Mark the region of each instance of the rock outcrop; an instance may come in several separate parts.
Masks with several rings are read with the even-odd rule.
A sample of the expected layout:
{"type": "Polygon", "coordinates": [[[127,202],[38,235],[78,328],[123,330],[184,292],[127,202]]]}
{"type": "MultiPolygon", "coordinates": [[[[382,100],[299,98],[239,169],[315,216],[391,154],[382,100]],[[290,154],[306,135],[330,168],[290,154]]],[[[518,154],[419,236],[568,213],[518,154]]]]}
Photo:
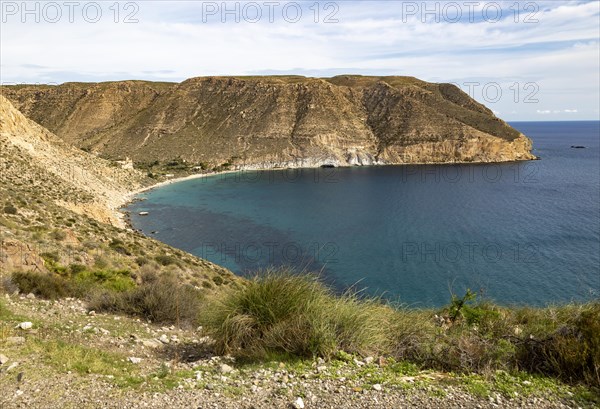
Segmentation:
{"type": "Polygon", "coordinates": [[[341,76],[328,79],[297,77],[207,77],[189,79],[179,84],[132,81],[101,83],[68,83],[58,86],[3,86],[0,91],[23,113],[75,146],[116,159],[132,158],[135,162],[166,161],[178,158],[190,163],[201,163],[216,166],[226,163],[239,168],[257,168],[422,163],[493,162],[533,159],[530,140],[498,118],[486,107],[476,102],[454,85],[429,83],[410,77],[377,77],[341,76]]]}

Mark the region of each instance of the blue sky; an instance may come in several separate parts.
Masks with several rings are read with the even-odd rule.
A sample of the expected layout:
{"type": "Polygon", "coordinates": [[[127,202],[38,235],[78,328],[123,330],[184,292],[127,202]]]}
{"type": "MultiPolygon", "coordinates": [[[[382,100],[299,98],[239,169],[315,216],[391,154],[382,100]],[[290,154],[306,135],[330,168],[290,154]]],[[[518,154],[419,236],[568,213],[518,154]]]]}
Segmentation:
{"type": "Polygon", "coordinates": [[[295,74],[310,76],[331,76],[341,74],[388,75],[408,75],[435,82],[454,82],[505,120],[567,120],[600,119],[600,1],[488,1],[484,0],[428,1],[300,1],[210,2],[194,1],[80,2],[74,7],[65,2],[26,2],[1,0],[2,21],[0,33],[0,79],[2,83],[59,83],[71,81],[99,81],[133,79],[180,81],[194,76],[225,75],[295,74]]]}

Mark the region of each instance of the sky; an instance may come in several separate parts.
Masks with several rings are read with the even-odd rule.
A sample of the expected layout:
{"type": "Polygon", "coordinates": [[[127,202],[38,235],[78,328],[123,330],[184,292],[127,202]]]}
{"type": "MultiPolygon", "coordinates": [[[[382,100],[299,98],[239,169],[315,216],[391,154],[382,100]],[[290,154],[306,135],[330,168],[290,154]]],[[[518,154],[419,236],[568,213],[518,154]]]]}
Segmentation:
{"type": "Polygon", "coordinates": [[[1,1],[0,50],[0,83],[5,84],[25,83],[54,84],[75,81],[93,82],[131,79],[179,82],[191,77],[217,75],[259,75],[288,74],[323,77],[345,74],[414,76],[426,81],[455,83],[506,121],[600,120],[600,1],[489,1],[485,0],[427,1],[179,1],[1,1]]]}

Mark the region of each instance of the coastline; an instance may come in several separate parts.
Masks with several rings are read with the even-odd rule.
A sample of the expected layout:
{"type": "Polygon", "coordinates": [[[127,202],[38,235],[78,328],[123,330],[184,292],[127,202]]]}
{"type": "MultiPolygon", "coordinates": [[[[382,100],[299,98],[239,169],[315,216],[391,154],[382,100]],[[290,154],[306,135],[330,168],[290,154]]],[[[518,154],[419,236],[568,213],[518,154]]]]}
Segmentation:
{"type": "MultiPolygon", "coordinates": [[[[247,171],[251,172],[268,171],[281,171],[291,169],[316,169],[324,167],[324,163],[317,163],[316,165],[310,166],[303,164],[296,166],[288,162],[285,166],[277,166],[266,167],[264,163],[255,165],[243,165],[236,169],[206,173],[199,173],[170,179],[159,182],[130,191],[126,192],[116,206],[110,209],[119,227],[132,231],[137,231],[129,219],[130,214],[125,208],[135,200],[137,196],[143,193],[166,186],[186,181],[210,177],[247,171]]],[[[443,166],[452,165],[484,165],[514,163],[523,162],[536,161],[541,159],[540,157],[533,155],[532,159],[519,159],[504,161],[488,161],[472,162],[464,161],[430,162],[426,161],[422,162],[406,163],[379,163],[370,165],[338,166],[334,166],[334,168],[372,167],[391,166],[412,166],[435,165],[443,166]]]]}
{"type": "MultiPolygon", "coordinates": [[[[242,166],[237,169],[213,172],[209,173],[199,173],[170,179],[159,182],[130,191],[126,192],[116,206],[110,209],[114,217],[118,222],[118,227],[133,231],[137,231],[130,221],[129,217],[130,213],[125,208],[135,200],[137,196],[143,193],[166,186],[186,181],[242,172],[281,171],[291,169],[317,169],[325,167],[321,164],[310,166],[302,165],[298,166],[294,166],[288,163],[287,166],[276,166],[266,167],[259,164],[255,167],[251,165],[242,166]]],[[[471,165],[475,166],[482,165],[500,164],[526,162],[541,160],[541,158],[534,155],[532,159],[519,159],[504,161],[485,161],[475,162],[461,161],[435,162],[393,163],[379,163],[370,165],[338,166],[334,166],[334,168],[339,168],[397,166],[413,166],[436,165],[442,166],[455,165],[471,165]]]]}
{"type": "Polygon", "coordinates": [[[135,201],[136,197],[142,193],[173,184],[191,180],[215,176],[223,174],[239,172],[239,170],[225,171],[200,174],[194,174],[166,180],[150,185],[141,187],[139,188],[125,193],[117,205],[110,209],[113,215],[118,222],[119,226],[117,226],[127,230],[136,231],[129,218],[130,212],[124,209],[128,205],[135,201]]]}

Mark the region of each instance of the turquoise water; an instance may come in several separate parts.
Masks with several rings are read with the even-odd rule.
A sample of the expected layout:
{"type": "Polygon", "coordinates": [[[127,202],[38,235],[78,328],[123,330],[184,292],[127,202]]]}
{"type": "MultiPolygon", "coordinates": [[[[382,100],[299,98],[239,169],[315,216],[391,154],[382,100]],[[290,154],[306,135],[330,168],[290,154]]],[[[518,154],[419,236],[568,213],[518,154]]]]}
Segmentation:
{"type": "Polygon", "coordinates": [[[352,286],[414,306],[438,306],[448,302],[450,290],[460,294],[467,286],[499,302],[537,305],[598,297],[600,289],[600,122],[529,123],[511,124],[531,138],[540,161],[482,165],[403,166],[332,169],[312,169],[237,173],[187,181],[160,188],[142,195],[146,200],[130,205],[133,224],[148,235],[226,267],[242,276],[270,266],[290,265],[300,271],[317,271],[339,291],[352,286]],[[137,216],[140,211],[151,212],[147,217],[137,216]],[[572,149],[571,145],[583,145],[587,149],[572,149]]]}

